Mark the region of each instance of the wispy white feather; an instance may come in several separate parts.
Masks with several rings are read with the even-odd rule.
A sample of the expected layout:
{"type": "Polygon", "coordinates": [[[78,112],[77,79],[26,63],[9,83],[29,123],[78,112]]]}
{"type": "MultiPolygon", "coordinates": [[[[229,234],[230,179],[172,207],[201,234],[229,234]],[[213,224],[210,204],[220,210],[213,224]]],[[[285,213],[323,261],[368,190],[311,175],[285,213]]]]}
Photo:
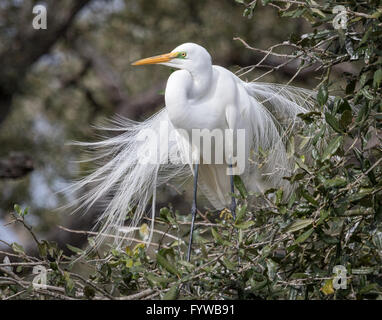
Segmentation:
{"type": "MultiPolygon", "coordinates": [[[[253,82],[244,84],[251,97],[253,97],[252,108],[262,110],[259,119],[251,119],[254,126],[254,136],[256,136],[253,147],[255,156],[253,165],[249,165],[250,173],[246,179],[248,184],[258,191],[264,191],[269,188],[278,188],[282,187],[286,196],[291,191],[293,187],[284,177],[288,176],[292,173],[294,166],[293,158],[289,157],[287,153],[287,144],[291,135],[295,134],[298,128],[304,124],[299,115],[314,110],[316,93],[311,90],[278,84],[262,83],[257,83],[253,82]],[[268,154],[260,169],[257,156],[259,153],[259,148],[268,154]],[[252,185],[257,184],[257,187],[252,185]]],[[[307,144],[304,152],[309,152],[309,144],[307,144]]]]}
{"type": "MultiPolygon", "coordinates": [[[[102,130],[125,131],[118,135],[101,141],[90,143],[77,142],[76,145],[86,148],[95,155],[89,159],[91,163],[95,158],[98,166],[95,171],[72,185],[69,190],[75,194],[79,194],[76,211],[83,209],[87,212],[94,204],[102,204],[103,212],[99,218],[97,223],[99,234],[96,238],[96,246],[100,245],[108,234],[115,236],[115,242],[118,247],[126,236],[126,231],[121,232],[121,227],[129,220],[132,227],[136,227],[147,210],[149,202],[152,198],[152,218],[155,214],[155,206],[156,188],[173,178],[186,175],[191,173],[186,169],[187,165],[182,163],[173,163],[169,161],[163,164],[155,163],[142,163],[142,156],[153,153],[159,145],[156,136],[145,140],[140,136],[148,130],[158,132],[163,128],[163,124],[167,124],[171,130],[171,126],[165,109],[143,122],[137,122],[122,118],[114,119],[112,127],[103,127],[102,130]]],[[[169,141],[169,156],[175,158],[177,154],[176,142],[169,141]]],[[[152,225],[149,238],[152,236],[152,225]]],[[[167,155],[162,154],[158,156],[163,157],[167,155]]]]}

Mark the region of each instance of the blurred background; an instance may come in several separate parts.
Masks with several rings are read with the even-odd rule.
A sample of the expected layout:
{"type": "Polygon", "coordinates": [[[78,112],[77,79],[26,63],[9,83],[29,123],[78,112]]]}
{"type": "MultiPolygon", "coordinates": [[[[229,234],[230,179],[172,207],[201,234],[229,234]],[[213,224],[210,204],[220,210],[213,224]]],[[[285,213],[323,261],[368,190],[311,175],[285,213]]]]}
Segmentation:
{"type": "MultiPolygon", "coordinates": [[[[0,239],[9,243],[16,241],[27,247],[32,242],[29,235],[15,225],[7,225],[15,203],[31,209],[26,219],[40,237],[55,241],[64,249],[66,242],[79,247],[85,241],[85,237],[66,232],[57,227],[61,225],[76,230],[90,230],[97,215],[97,207],[86,215],[70,215],[68,211],[57,209],[74,200],[59,192],[86,170],[85,164],[80,166],[73,161],[82,159],[82,151],[67,144],[72,140],[91,141],[98,139],[93,124],[117,114],[136,120],[143,120],[164,106],[163,91],[171,70],[161,66],[133,67],[129,64],[136,59],[168,52],[183,42],[195,42],[205,47],[213,58],[213,62],[237,72],[240,68],[258,63],[263,57],[263,53],[251,51],[234,38],[239,37],[257,48],[266,49],[289,38],[291,33],[300,34],[310,31],[307,23],[302,19],[292,24],[287,20],[280,19],[276,10],[258,6],[252,19],[243,16],[243,7],[234,0],[163,0],[159,1],[147,0],[136,1],[120,0],[69,0],[61,1],[1,0],[0,7],[0,239]],[[38,3],[47,7],[48,24],[46,30],[33,30],[32,23],[34,16],[32,9],[38,3]]],[[[188,212],[190,204],[188,193],[167,186],[162,189],[158,208],[171,203],[177,210],[188,212]]],[[[297,67],[289,64],[261,81],[286,82],[294,73],[297,67]]],[[[308,70],[299,74],[294,84],[310,88],[316,84],[313,72],[308,70]]],[[[243,77],[251,80],[265,71],[265,66],[243,77]]],[[[264,64],[270,66],[278,61],[267,59],[264,64]]]]}

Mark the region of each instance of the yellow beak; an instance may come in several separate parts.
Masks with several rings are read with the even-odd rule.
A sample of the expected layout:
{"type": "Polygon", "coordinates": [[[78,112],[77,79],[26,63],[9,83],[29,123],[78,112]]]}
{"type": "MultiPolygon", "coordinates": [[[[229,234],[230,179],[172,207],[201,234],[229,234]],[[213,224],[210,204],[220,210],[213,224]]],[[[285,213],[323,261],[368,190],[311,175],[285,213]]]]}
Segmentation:
{"type": "Polygon", "coordinates": [[[132,63],[132,65],[136,66],[143,65],[152,64],[156,64],[166,62],[168,62],[173,59],[179,56],[179,52],[171,52],[173,53],[169,53],[151,57],[139,60],[132,63]]]}

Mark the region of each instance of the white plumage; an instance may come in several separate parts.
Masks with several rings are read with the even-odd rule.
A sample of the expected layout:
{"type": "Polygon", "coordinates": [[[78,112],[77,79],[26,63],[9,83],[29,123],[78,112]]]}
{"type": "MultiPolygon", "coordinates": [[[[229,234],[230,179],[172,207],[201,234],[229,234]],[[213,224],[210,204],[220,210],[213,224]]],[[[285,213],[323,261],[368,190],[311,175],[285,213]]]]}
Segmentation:
{"type": "Polygon", "coordinates": [[[111,128],[100,128],[105,130],[122,131],[119,135],[94,143],[78,143],[78,145],[89,148],[95,154],[90,160],[98,165],[95,171],[73,185],[71,191],[82,194],[78,208],[87,210],[96,203],[102,202],[104,206],[99,222],[100,226],[96,244],[102,243],[106,234],[117,235],[116,244],[120,245],[125,232],[121,232],[121,228],[131,212],[131,226],[135,227],[148,209],[152,198],[152,217],[154,218],[156,188],[176,177],[189,177],[194,173],[193,162],[200,159],[198,187],[216,209],[221,209],[228,206],[231,200],[230,191],[230,177],[227,173],[228,158],[237,156],[236,151],[240,145],[245,149],[244,166],[237,161],[233,163],[249,191],[261,192],[269,188],[283,188],[286,194],[291,188],[289,182],[282,178],[291,174],[293,163],[286,152],[286,141],[299,122],[298,114],[313,110],[315,92],[288,86],[263,83],[246,83],[223,67],[212,65],[209,53],[201,46],[191,43],[186,43],[174,49],[171,53],[141,60],[134,64],[139,65],[157,63],[180,69],[172,73],[168,80],[165,93],[166,107],[142,123],[122,118],[114,119],[111,128]],[[224,143],[219,145],[227,155],[222,163],[216,164],[212,155],[212,164],[203,164],[203,148],[215,149],[214,142],[210,147],[202,141],[199,148],[192,144],[185,133],[191,134],[193,129],[224,130],[232,130],[234,138],[239,129],[244,129],[245,139],[229,141],[224,138],[224,143]],[[261,154],[268,154],[265,163],[259,165],[261,154]],[[167,159],[179,159],[179,155],[185,161],[176,163],[167,159]],[[158,134],[146,134],[153,131],[158,134]],[[168,150],[162,147],[168,144],[168,150]],[[142,161],[147,156],[146,162],[142,161]]]}

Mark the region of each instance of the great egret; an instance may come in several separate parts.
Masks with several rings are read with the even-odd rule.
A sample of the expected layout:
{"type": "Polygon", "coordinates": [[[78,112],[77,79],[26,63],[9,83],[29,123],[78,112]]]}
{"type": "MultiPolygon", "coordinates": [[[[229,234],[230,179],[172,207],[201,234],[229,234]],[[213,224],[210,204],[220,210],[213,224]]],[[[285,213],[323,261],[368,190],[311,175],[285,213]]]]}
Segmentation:
{"type": "MultiPolygon", "coordinates": [[[[122,118],[114,119],[112,130],[123,131],[119,135],[94,143],[78,143],[96,152],[96,156],[88,161],[102,160],[102,164],[92,173],[74,185],[73,192],[86,187],[86,191],[80,199],[82,207],[88,208],[102,199],[105,203],[105,208],[98,222],[102,224],[97,241],[99,245],[107,234],[113,234],[121,237],[121,229],[128,213],[132,213],[131,220],[132,227],[136,227],[146,210],[149,202],[152,197],[151,241],[155,213],[156,188],[177,176],[194,176],[194,191],[190,237],[187,254],[187,261],[190,256],[195,217],[197,210],[197,185],[216,210],[230,207],[234,216],[236,206],[234,194],[233,174],[239,175],[249,191],[260,192],[272,187],[283,188],[286,195],[291,188],[290,184],[282,178],[289,174],[293,168],[292,163],[287,154],[285,142],[288,136],[299,121],[297,115],[312,110],[315,92],[289,86],[263,83],[245,82],[227,69],[212,64],[210,54],[202,46],[192,43],[186,43],[179,46],[169,53],[136,61],[133,65],[159,64],[178,69],[169,76],[165,92],[165,108],[141,123],[122,118]],[[230,132],[231,136],[223,134],[223,140],[216,139],[217,133],[212,142],[195,143],[190,137],[193,131],[197,129],[201,130],[230,132]],[[212,151],[221,148],[225,156],[223,160],[212,151]],[[209,163],[204,161],[206,152],[211,155],[209,163]],[[167,161],[167,159],[180,158],[184,161],[167,161]],[[266,161],[260,164],[263,154],[267,155],[266,161]],[[241,157],[238,153],[239,149],[243,150],[241,157]],[[239,131],[245,134],[240,136],[239,131]]],[[[118,245],[122,242],[116,239],[118,245]]]]}

